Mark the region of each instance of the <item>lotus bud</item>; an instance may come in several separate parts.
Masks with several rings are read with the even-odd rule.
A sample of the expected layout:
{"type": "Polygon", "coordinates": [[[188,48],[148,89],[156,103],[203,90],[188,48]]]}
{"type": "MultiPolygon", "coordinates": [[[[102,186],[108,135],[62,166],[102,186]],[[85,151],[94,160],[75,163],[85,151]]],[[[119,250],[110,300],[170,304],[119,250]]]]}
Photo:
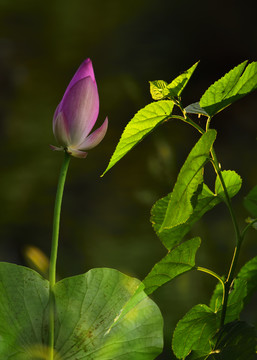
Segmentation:
{"type": "Polygon", "coordinates": [[[102,125],[94,131],[90,133],[96,122],[99,112],[99,97],[95,78],[92,63],[90,59],[86,59],[81,65],[73,77],[66,90],[62,99],[55,112],[53,120],[53,132],[60,147],[51,146],[53,150],[63,150],[73,156],[81,158],[85,158],[88,150],[92,149],[100,143],[104,137],[106,133],[108,125],[108,118],[106,118],[102,125]]]}

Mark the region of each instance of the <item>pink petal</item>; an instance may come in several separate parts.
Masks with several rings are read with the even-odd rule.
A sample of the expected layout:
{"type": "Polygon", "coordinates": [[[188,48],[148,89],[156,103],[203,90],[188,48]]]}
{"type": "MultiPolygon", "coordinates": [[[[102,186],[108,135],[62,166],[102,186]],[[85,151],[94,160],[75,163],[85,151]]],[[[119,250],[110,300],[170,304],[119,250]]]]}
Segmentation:
{"type": "Polygon", "coordinates": [[[84,158],[86,157],[88,153],[86,152],[75,149],[68,147],[67,150],[68,153],[74,157],[80,158],[84,158]]]}
{"type": "Polygon", "coordinates": [[[49,145],[52,150],[55,151],[64,151],[64,148],[62,147],[56,147],[56,146],[49,144],[51,145],[49,145]]]}
{"type": "Polygon", "coordinates": [[[65,146],[69,145],[71,140],[70,141],[69,129],[67,121],[63,113],[64,112],[59,112],[59,113],[53,122],[53,131],[56,139],[59,144],[65,146]]]}
{"type": "Polygon", "coordinates": [[[70,89],[80,80],[84,78],[89,77],[96,83],[95,81],[95,77],[93,68],[91,60],[88,57],[80,66],[78,69],[67,87],[60,104],[60,107],[63,103],[64,98],[70,89]]]}
{"type": "Polygon", "coordinates": [[[67,121],[67,125],[69,130],[70,140],[70,145],[75,146],[80,143],[89,134],[93,127],[95,123],[98,116],[99,110],[99,99],[97,87],[95,83],[91,78],[92,77],[88,77],[80,80],[68,91],[66,95],[63,99],[63,103],[59,109],[63,112],[67,121]]]}
{"type": "Polygon", "coordinates": [[[82,143],[78,145],[78,148],[84,150],[89,150],[93,148],[99,144],[101,142],[105,135],[108,127],[108,119],[107,116],[103,124],[85,139],[82,143]]]}

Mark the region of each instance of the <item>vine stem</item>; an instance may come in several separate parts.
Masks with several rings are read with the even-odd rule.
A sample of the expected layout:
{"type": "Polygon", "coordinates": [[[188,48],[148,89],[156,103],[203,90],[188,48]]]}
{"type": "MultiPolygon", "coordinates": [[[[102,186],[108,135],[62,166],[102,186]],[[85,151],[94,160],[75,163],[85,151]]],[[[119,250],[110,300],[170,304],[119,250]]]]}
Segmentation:
{"type": "Polygon", "coordinates": [[[234,276],[237,264],[243,238],[243,236],[241,235],[231,202],[224,180],[222,174],[221,169],[213,147],[211,151],[212,161],[213,165],[218,177],[219,177],[225,196],[225,202],[228,208],[231,217],[235,232],[236,238],[236,245],[227,277],[225,283],[225,292],[223,305],[221,314],[220,325],[221,328],[224,325],[226,314],[228,299],[230,289],[234,276]]]}
{"type": "Polygon", "coordinates": [[[196,269],[197,270],[208,274],[214,277],[219,280],[222,286],[223,292],[223,296],[222,303],[224,303],[225,291],[225,285],[223,280],[222,279],[218,274],[211,270],[206,268],[197,266],[196,269]]]}
{"type": "Polygon", "coordinates": [[[60,218],[62,201],[65,182],[70,160],[70,155],[65,152],[64,158],[59,177],[55,202],[53,221],[53,227],[52,240],[50,261],[49,270],[49,360],[54,360],[54,333],[55,311],[55,299],[53,289],[56,282],[56,268],[58,248],[59,231],[60,223],[60,218]]]}
{"type": "Polygon", "coordinates": [[[204,131],[201,127],[188,117],[189,116],[184,115],[184,117],[177,115],[172,115],[171,118],[173,118],[181,120],[192,126],[198,131],[202,134],[204,133],[204,131]]]}
{"type": "MultiPolygon", "coordinates": [[[[226,314],[228,300],[230,288],[233,280],[237,264],[242,242],[245,234],[248,228],[241,234],[238,225],[231,202],[222,174],[220,165],[217,158],[214,148],[212,147],[211,151],[212,163],[215,171],[221,183],[225,196],[225,202],[227,206],[230,213],[236,237],[236,245],[227,277],[223,286],[223,303],[220,322],[220,328],[224,325],[226,314]]],[[[176,105],[178,106],[183,114],[183,116],[173,116],[189,124],[198,130],[202,135],[204,132],[204,130],[188,117],[180,101],[178,101],[176,105]]],[[[210,125],[211,117],[208,117],[206,124],[206,131],[208,131],[210,125]]],[[[210,273],[210,271],[209,274],[214,275],[210,273]]]]}

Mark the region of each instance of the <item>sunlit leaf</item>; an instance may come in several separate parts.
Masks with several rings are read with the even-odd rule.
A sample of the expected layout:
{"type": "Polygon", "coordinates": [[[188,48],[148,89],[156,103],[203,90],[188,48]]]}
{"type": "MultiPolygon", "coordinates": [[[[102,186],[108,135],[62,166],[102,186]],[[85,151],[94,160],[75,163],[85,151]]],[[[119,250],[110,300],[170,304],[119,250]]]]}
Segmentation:
{"type": "Polygon", "coordinates": [[[154,228],[163,243],[169,250],[180,242],[182,237],[187,233],[191,226],[204,212],[208,210],[209,205],[214,198],[213,194],[209,190],[205,185],[204,190],[205,192],[200,201],[194,217],[194,205],[191,200],[193,196],[196,192],[200,183],[203,181],[203,167],[209,159],[209,152],[216,136],[215,130],[209,130],[207,133],[203,134],[188,156],[178,176],[177,181],[171,194],[157,202],[152,209],[152,216],[151,221],[153,222],[154,228]],[[190,216],[192,217],[190,221],[190,216]]]}
{"type": "MultiPolygon", "coordinates": [[[[129,277],[116,270],[106,269],[93,269],[85,274],[65,279],[56,283],[54,288],[56,311],[55,340],[56,360],[89,360],[120,359],[129,360],[134,357],[140,360],[153,360],[162,351],[162,318],[158,307],[143,292],[138,290],[141,283],[137,279],[129,277]]],[[[39,274],[27,268],[7,263],[0,263],[0,359],[35,360],[38,355],[42,359],[46,359],[47,347],[44,342],[47,338],[48,324],[47,307],[49,294],[48,281],[43,279],[39,274]]]]}
{"type": "MultiPolygon", "coordinates": [[[[241,187],[242,183],[242,178],[234,171],[229,170],[225,170],[221,172],[229,197],[231,198],[237,194],[241,187]]],[[[224,190],[220,180],[219,176],[216,177],[215,187],[215,191],[217,195],[223,199],[226,199],[224,190]]]]}
{"type": "Polygon", "coordinates": [[[169,95],[169,93],[167,89],[167,85],[168,85],[165,81],[161,80],[158,80],[154,81],[150,81],[150,91],[151,95],[154,100],[159,100],[163,99],[169,95]]]}
{"type": "Polygon", "coordinates": [[[167,85],[167,88],[169,92],[169,94],[172,98],[176,98],[180,96],[185,87],[193,74],[199,62],[197,62],[191,67],[187,70],[174,79],[171,83],[167,85]]]}
{"type": "Polygon", "coordinates": [[[210,86],[200,99],[200,107],[204,109],[211,117],[237,100],[241,98],[251,92],[257,88],[257,62],[252,62],[246,68],[247,60],[230,71],[223,77],[210,86]]]}
{"type": "Polygon", "coordinates": [[[175,330],[173,336],[172,347],[174,353],[178,359],[184,359],[188,356],[191,351],[195,351],[202,354],[208,354],[212,351],[210,340],[215,334],[219,326],[219,319],[216,313],[211,310],[207,305],[200,304],[193,307],[178,323],[175,330]]]}
{"type": "Polygon", "coordinates": [[[162,80],[160,80],[150,81],[150,91],[151,95],[154,100],[159,100],[164,99],[168,97],[173,99],[177,99],[181,94],[190,79],[193,74],[193,73],[199,62],[197,62],[191,67],[187,70],[174,79],[170,84],[162,80]]]}
{"type": "Polygon", "coordinates": [[[92,269],[87,274],[65,279],[57,283],[55,288],[57,315],[60,325],[57,329],[56,338],[56,348],[64,360],[73,359],[123,359],[131,359],[134,355],[139,359],[154,359],[161,350],[162,344],[162,319],[159,310],[155,304],[141,292],[134,303],[133,296],[140,284],[138,280],[124,275],[116,270],[108,269],[92,269]],[[131,300],[133,306],[128,306],[131,300]]]}
{"type": "Polygon", "coordinates": [[[128,124],[124,130],[120,140],[112,156],[108,166],[104,173],[105,173],[121,159],[127,153],[139,142],[148,134],[158,125],[167,120],[171,117],[173,109],[174,103],[169,100],[160,100],[162,101],[155,102],[148,105],[137,113],[128,124]]]}
{"type": "Polygon", "coordinates": [[[209,130],[206,134],[205,132],[190,153],[183,166],[179,174],[168,204],[164,219],[160,229],[160,232],[166,228],[171,228],[185,222],[189,217],[193,211],[193,207],[191,201],[192,196],[196,192],[198,185],[203,181],[203,172],[201,171],[203,167],[209,159],[209,153],[216,136],[216,132],[213,130],[209,130]]]}
{"type": "Polygon", "coordinates": [[[244,205],[246,208],[250,213],[253,217],[257,218],[257,184],[249,193],[245,198],[244,201],[244,205]]]}
{"type": "MultiPolygon", "coordinates": [[[[210,210],[216,205],[221,202],[221,199],[216,196],[207,186],[208,185],[203,184],[200,189],[199,193],[192,203],[193,207],[193,212],[185,223],[179,225],[167,231],[161,233],[160,237],[165,246],[169,249],[175,244],[178,244],[190,230],[193,224],[201,218],[206,212],[210,210]]],[[[159,230],[163,222],[163,221],[169,201],[171,194],[161,199],[156,202],[152,209],[152,213],[151,220],[153,224],[155,230],[159,235],[159,230]]]]}
{"type": "Polygon", "coordinates": [[[186,241],[175,248],[165,256],[162,260],[155,264],[153,268],[147,276],[143,281],[145,287],[144,292],[149,295],[156,290],[156,289],[180,275],[193,269],[195,265],[195,256],[201,242],[200,238],[197,237],[186,241]]]}

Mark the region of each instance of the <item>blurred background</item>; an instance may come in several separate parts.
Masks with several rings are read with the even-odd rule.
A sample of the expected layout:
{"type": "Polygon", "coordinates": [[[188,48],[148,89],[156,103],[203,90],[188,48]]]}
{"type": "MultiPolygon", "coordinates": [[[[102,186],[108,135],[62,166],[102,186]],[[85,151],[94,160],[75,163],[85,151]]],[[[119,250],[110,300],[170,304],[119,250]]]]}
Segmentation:
{"type": "MultiPolygon", "coordinates": [[[[165,250],[152,229],[149,219],[150,210],[154,202],[171,191],[180,168],[193,145],[199,137],[196,131],[177,121],[166,123],[149,136],[102,178],[99,177],[106,167],[125,126],[137,111],[151,101],[148,81],[162,79],[169,82],[200,59],[199,65],[183,94],[184,106],[197,101],[209,85],[243,60],[257,61],[257,38],[256,15],[252,1],[236,2],[218,0],[214,2],[201,1],[143,0],[72,0],[31,1],[19,0],[0,0],[0,148],[1,160],[0,191],[0,260],[25,265],[30,263],[25,255],[27,246],[34,245],[49,257],[52,226],[53,207],[62,154],[52,152],[48,144],[56,144],[52,131],[53,114],[71,78],[86,56],[92,59],[99,90],[100,104],[99,127],[107,114],[109,118],[109,130],[103,142],[89,154],[86,160],[72,159],[66,185],[62,212],[58,266],[59,278],[83,273],[94,267],[111,267],[142,280],[155,263],[165,255],[165,250]]],[[[218,130],[216,151],[224,169],[236,170],[243,178],[242,190],[233,201],[241,227],[248,215],[242,205],[243,198],[257,182],[256,155],[257,116],[256,111],[257,91],[214,117],[212,126],[218,130]]],[[[194,305],[208,302],[216,282],[205,274],[191,272],[160,288],[152,297],[160,307],[165,320],[165,350],[157,359],[173,359],[170,345],[173,330],[178,320],[194,305]]],[[[234,245],[233,228],[226,208],[221,204],[204,217],[187,237],[201,236],[202,244],[197,257],[198,264],[212,269],[220,274],[227,273],[234,245]]],[[[257,254],[256,233],[252,230],[245,241],[240,259],[240,266],[257,254]]],[[[253,299],[243,315],[244,319],[256,324],[257,314],[253,299]]]]}

